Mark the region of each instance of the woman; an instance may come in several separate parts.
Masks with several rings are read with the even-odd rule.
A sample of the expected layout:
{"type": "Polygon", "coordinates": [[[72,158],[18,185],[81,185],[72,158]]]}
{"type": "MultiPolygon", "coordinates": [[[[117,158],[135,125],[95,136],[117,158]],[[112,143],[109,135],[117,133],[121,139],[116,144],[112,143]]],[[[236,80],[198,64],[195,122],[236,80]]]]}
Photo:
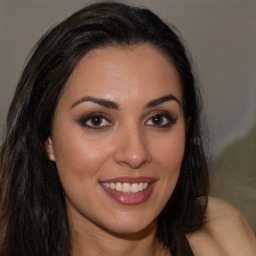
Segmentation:
{"type": "Polygon", "coordinates": [[[202,138],[202,126],[200,122],[201,103],[199,90],[196,84],[186,52],[178,36],[154,14],[148,10],[108,2],[91,5],[77,12],[47,33],[37,45],[19,81],[7,118],[7,133],[1,149],[1,182],[2,196],[0,222],[1,226],[0,247],[3,256],[18,255],[148,255],[256,255],[255,236],[244,218],[228,204],[216,199],[208,199],[208,173],[202,138]]]}

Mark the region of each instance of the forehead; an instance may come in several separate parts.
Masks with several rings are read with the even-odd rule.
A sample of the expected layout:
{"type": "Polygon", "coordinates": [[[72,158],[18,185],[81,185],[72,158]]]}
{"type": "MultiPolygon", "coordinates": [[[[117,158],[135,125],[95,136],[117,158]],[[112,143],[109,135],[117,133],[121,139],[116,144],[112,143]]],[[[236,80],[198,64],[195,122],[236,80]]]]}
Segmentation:
{"type": "Polygon", "coordinates": [[[109,47],[93,50],[84,56],[77,65],[71,75],[64,93],[74,100],[78,97],[88,95],[102,97],[112,100],[121,100],[125,98],[142,97],[144,94],[142,101],[147,98],[154,98],[163,96],[165,94],[173,94],[182,101],[181,89],[179,77],[176,69],[168,58],[164,54],[154,47],[146,44],[129,47],[109,47]]]}

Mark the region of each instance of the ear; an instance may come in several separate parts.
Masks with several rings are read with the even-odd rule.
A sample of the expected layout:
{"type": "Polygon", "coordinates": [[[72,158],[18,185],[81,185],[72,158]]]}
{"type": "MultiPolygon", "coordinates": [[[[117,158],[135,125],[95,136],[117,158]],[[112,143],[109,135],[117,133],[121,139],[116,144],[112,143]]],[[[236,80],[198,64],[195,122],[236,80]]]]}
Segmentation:
{"type": "Polygon", "coordinates": [[[50,161],[55,161],[55,157],[54,153],[53,146],[52,138],[49,136],[45,142],[45,145],[48,155],[50,161]]]}

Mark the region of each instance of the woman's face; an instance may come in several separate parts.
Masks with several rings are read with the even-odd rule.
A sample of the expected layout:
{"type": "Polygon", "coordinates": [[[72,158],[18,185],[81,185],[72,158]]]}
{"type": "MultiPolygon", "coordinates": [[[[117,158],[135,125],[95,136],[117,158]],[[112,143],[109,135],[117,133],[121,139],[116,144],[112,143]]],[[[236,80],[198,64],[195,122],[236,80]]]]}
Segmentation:
{"type": "Polygon", "coordinates": [[[79,62],[71,76],[56,109],[51,137],[47,140],[46,145],[50,160],[55,161],[61,182],[65,192],[68,217],[75,226],[88,230],[97,229],[103,229],[118,233],[132,233],[140,231],[149,226],[157,217],[169,199],[174,189],[178,179],[184,150],[185,138],[184,119],[182,109],[182,98],[180,81],[176,70],[166,57],[152,46],[144,44],[130,48],[112,47],[94,50],[89,53],[79,62]]]}

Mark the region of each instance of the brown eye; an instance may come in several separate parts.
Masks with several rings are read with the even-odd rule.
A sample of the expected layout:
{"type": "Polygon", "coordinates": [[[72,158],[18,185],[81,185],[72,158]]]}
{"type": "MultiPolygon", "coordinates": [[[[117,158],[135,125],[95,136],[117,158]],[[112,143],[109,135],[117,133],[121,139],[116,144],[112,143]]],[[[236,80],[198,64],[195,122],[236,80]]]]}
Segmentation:
{"type": "Polygon", "coordinates": [[[87,123],[91,123],[89,124],[95,126],[100,126],[103,122],[103,118],[101,117],[94,117],[90,119],[87,123]]]}
{"type": "Polygon", "coordinates": [[[160,113],[153,115],[147,120],[146,125],[151,126],[158,128],[164,128],[169,127],[174,124],[176,123],[177,119],[173,117],[170,113],[166,112],[162,113],[160,113]]]}
{"type": "Polygon", "coordinates": [[[79,123],[86,128],[91,129],[103,129],[108,127],[112,125],[112,123],[101,113],[90,113],[90,114],[84,117],[79,120],[79,123]]]}
{"type": "Polygon", "coordinates": [[[167,121],[163,118],[164,117],[158,114],[154,116],[153,116],[151,120],[152,124],[157,125],[155,126],[161,125],[165,122],[163,121],[167,121]]]}

